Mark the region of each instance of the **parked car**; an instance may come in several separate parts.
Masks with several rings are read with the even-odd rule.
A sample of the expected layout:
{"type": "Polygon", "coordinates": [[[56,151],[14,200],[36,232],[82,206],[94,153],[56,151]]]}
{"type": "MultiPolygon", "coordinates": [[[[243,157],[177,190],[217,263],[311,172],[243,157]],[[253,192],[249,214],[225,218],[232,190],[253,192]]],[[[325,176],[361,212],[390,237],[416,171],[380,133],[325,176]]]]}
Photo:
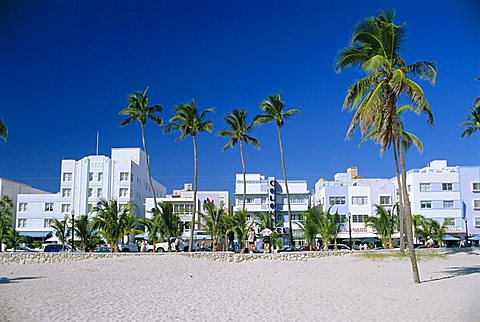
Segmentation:
{"type": "MultiPolygon", "coordinates": [[[[338,251],[349,251],[350,249],[347,245],[343,244],[337,244],[337,247],[338,251]]],[[[335,246],[334,244],[328,244],[328,247],[329,251],[336,251],[335,246]]],[[[324,248],[323,245],[321,249],[323,252],[324,248]]]]}
{"type": "Polygon", "coordinates": [[[24,245],[20,245],[22,246],[17,246],[14,250],[13,248],[7,249],[7,252],[33,252],[34,250],[24,245]]]}
{"type": "Polygon", "coordinates": [[[119,251],[122,252],[139,252],[138,245],[134,243],[129,243],[127,244],[118,244],[119,251]]]}
{"type": "Polygon", "coordinates": [[[110,246],[105,244],[103,245],[98,245],[94,250],[94,252],[106,253],[111,252],[110,247],[110,246]]]}
{"type": "MultiPolygon", "coordinates": [[[[44,248],[44,252],[62,252],[62,244],[46,244],[44,248]]],[[[64,249],[64,251],[69,252],[73,251],[70,245],[65,244],[64,249]]]]}
{"type": "MultiPolygon", "coordinates": [[[[164,241],[166,242],[155,243],[155,252],[167,252],[168,250],[168,242],[164,241]]],[[[187,243],[185,242],[181,239],[179,239],[179,243],[178,250],[187,252],[189,248],[187,243]]],[[[147,252],[154,252],[153,245],[148,244],[150,245],[147,245],[147,252]]],[[[173,245],[174,245],[177,239],[177,237],[172,237],[170,241],[172,246],[173,245]]]]}

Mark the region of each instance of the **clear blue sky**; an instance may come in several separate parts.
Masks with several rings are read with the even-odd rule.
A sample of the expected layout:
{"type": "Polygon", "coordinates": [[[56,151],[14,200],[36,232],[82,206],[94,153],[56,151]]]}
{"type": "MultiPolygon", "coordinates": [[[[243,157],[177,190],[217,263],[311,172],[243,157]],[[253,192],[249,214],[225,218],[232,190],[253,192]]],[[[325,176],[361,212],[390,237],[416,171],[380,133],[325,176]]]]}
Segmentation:
{"type": "MultiPolygon", "coordinates": [[[[194,98],[201,108],[213,107],[217,110],[213,118],[215,132],[223,128],[223,117],[234,108],[247,108],[251,118],[259,112],[259,103],[269,95],[282,90],[287,107],[300,109],[303,114],[289,120],[283,130],[288,175],[289,179],[307,179],[310,187],[321,177],[331,179],[335,173],[356,164],[361,175],[369,177],[391,177],[395,174],[390,151],[381,159],[377,146],[370,143],[358,149],[359,133],[350,141],[345,141],[345,132],[353,114],[341,110],[347,87],[363,75],[357,69],[349,69],[339,75],[333,72],[333,62],[337,51],[348,44],[350,33],[356,22],[383,9],[397,9],[397,24],[407,22],[408,36],[403,55],[408,62],[425,59],[437,61],[439,72],[436,86],[420,81],[435,114],[435,128],[426,127],[424,117],[409,116],[405,126],[421,138],[426,149],[423,155],[412,149],[407,156],[407,168],[420,168],[433,159],[447,159],[451,165],[480,165],[480,134],[461,140],[458,124],[464,120],[475,96],[480,95],[480,82],[473,79],[480,75],[479,1],[362,1],[285,1],[0,1],[0,115],[9,128],[8,142],[0,141],[0,177],[12,179],[54,192],[59,190],[60,163],[63,158],[79,159],[95,152],[96,132],[100,131],[100,154],[110,155],[110,147],[141,146],[140,129],[137,123],[120,129],[118,111],[126,105],[127,95],[148,85],[151,102],[164,105],[163,118],[168,121],[176,105],[194,98]]],[[[151,125],[146,128],[152,163],[152,175],[171,191],[193,180],[192,142],[189,138],[175,144],[176,135],[164,135],[160,128],[151,125]]],[[[242,172],[238,148],[220,152],[227,139],[204,133],[199,138],[199,189],[233,190],[235,173],[242,172]]],[[[276,128],[271,124],[257,128],[253,134],[263,143],[260,152],[247,146],[246,159],[248,172],[282,177],[276,128]]]]}

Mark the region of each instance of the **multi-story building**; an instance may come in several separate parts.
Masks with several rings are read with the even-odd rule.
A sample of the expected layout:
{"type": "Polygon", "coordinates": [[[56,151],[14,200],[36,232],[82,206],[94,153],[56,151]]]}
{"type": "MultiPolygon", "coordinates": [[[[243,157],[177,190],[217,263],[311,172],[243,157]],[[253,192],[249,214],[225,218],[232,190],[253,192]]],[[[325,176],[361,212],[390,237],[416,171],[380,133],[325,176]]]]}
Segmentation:
{"type": "MultiPolygon", "coordinates": [[[[184,184],[184,188],[181,190],[174,190],[173,193],[162,198],[157,198],[157,203],[164,202],[172,204],[173,210],[174,213],[179,215],[182,222],[182,233],[181,237],[186,239],[190,237],[191,231],[191,223],[193,211],[193,197],[192,184],[184,184]]],[[[228,191],[197,191],[197,203],[196,208],[199,213],[205,211],[204,205],[207,203],[212,203],[220,207],[224,207],[225,214],[229,214],[229,207],[230,203],[228,191]]],[[[147,218],[151,218],[150,210],[154,207],[154,202],[153,198],[147,198],[145,202],[145,215],[147,218]]],[[[204,237],[205,230],[201,225],[197,224],[195,227],[194,237],[196,240],[204,237]]],[[[196,220],[200,221],[197,214],[196,220]]]]}
{"type": "Polygon", "coordinates": [[[328,181],[322,178],[316,182],[312,192],[311,198],[312,206],[319,207],[324,211],[330,209],[330,213],[338,213],[342,218],[343,223],[338,238],[341,239],[349,239],[350,230],[353,239],[359,238],[372,237],[376,236],[373,229],[365,226],[365,221],[368,216],[374,216],[376,213],[376,205],[381,205],[388,210],[392,210],[395,203],[395,188],[392,182],[387,179],[373,178],[364,178],[358,175],[358,171],[356,167],[349,167],[346,173],[336,173],[333,181],[328,181]]]}
{"type": "MultiPolygon", "coordinates": [[[[146,154],[139,148],[112,148],[111,157],[96,155],[87,156],[79,160],[62,160],[60,180],[60,192],[56,193],[24,194],[18,194],[16,228],[21,234],[36,237],[45,237],[52,229],[49,222],[53,219],[61,219],[72,214],[93,216],[92,209],[101,198],[108,199],[117,199],[120,205],[129,202],[134,202],[137,206],[133,210],[139,218],[144,217],[144,209],[143,205],[146,198],[152,196],[152,192],[148,180],[146,169],[146,154]]],[[[165,196],[166,188],[152,178],[156,195],[160,197],[165,196]]]]}
{"type": "MultiPolygon", "coordinates": [[[[249,221],[254,220],[255,214],[262,213],[270,213],[277,223],[283,222],[282,233],[282,239],[283,245],[289,245],[289,233],[288,228],[289,224],[287,196],[285,182],[274,177],[268,177],[258,174],[246,174],[246,189],[245,206],[248,216],[249,221]]],[[[304,242],[303,232],[297,223],[303,220],[304,212],[309,208],[309,193],[306,180],[288,180],[292,219],[292,227],[295,244],[297,246],[302,246],[304,242]]],[[[244,194],[244,185],[243,174],[237,174],[235,184],[235,203],[233,211],[241,211],[243,208],[244,194]]]]}
{"type": "MultiPolygon", "coordinates": [[[[480,234],[480,167],[448,166],[446,160],[434,160],[425,167],[420,169],[413,169],[407,172],[407,189],[412,209],[412,214],[420,214],[427,218],[433,219],[438,221],[442,224],[446,218],[453,218],[453,223],[447,227],[447,234],[455,235],[463,239],[467,231],[470,234],[480,234]]],[[[396,185],[396,178],[391,181],[396,185]]]]}
{"type": "Polygon", "coordinates": [[[3,178],[0,178],[0,198],[4,196],[8,196],[12,202],[14,207],[12,211],[12,219],[14,224],[16,222],[17,204],[17,196],[20,194],[30,194],[49,193],[39,189],[34,188],[29,185],[17,182],[3,178]]]}

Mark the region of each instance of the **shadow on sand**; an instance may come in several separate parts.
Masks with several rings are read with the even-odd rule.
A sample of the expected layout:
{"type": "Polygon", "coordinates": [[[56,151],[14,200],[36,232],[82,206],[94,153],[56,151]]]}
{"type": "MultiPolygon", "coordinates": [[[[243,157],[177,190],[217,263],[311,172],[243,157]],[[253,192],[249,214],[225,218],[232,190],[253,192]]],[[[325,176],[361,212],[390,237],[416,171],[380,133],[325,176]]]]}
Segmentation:
{"type": "Polygon", "coordinates": [[[3,284],[17,283],[24,280],[31,280],[41,278],[39,277],[16,277],[14,278],[0,277],[0,285],[3,284]]]}
{"type": "Polygon", "coordinates": [[[461,276],[465,276],[475,274],[480,274],[480,265],[475,265],[477,266],[459,267],[450,267],[445,270],[440,272],[440,273],[447,274],[447,276],[429,279],[424,281],[422,281],[422,283],[438,281],[452,278],[461,276]]]}

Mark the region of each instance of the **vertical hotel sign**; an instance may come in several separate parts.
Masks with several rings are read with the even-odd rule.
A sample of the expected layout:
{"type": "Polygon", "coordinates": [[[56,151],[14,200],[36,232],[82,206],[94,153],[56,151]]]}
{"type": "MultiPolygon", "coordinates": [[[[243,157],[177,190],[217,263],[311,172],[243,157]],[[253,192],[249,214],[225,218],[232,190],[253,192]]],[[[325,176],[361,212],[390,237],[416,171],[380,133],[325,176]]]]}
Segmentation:
{"type": "Polygon", "coordinates": [[[275,189],[275,178],[273,177],[269,177],[268,180],[268,210],[270,215],[273,215],[274,219],[275,217],[275,210],[276,206],[275,197],[276,196],[275,189]]]}

